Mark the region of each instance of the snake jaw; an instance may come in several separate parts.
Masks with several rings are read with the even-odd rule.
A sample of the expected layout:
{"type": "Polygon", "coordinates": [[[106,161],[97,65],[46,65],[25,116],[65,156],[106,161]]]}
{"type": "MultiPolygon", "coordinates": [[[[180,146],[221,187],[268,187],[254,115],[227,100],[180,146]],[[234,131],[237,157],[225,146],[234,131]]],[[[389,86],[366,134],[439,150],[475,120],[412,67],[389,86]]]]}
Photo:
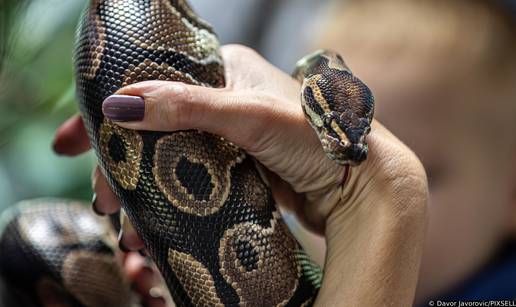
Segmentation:
{"type": "Polygon", "coordinates": [[[329,158],[340,165],[349,165],[354,166],[359,164],[366,159],[368,151],[368,147],[365,141],[365,137],[370,130],[364,129],[363,133],[358,137],[355,135],[351,140],[346,133],[346,125],[342,123],[343,121],[337,112],[332,112],[326,113],[320,116],[303,101],[302,106],[309,123],[315,131],[322,145],[324,151],[329,158]]]}
{"type": "Polygon", "coordinates": [[[340,165],[348,165],[355,166],[359,164],[366,159],[368,151],[368,147],[365,141],[365,137],[361,137],[359,142],[355,143],[351,142],[347,139],[341,139],[333,137],[328,131],[323,128],[321,128],[317,131],[324,151],[329,158],[334,161],[340,165]]]}

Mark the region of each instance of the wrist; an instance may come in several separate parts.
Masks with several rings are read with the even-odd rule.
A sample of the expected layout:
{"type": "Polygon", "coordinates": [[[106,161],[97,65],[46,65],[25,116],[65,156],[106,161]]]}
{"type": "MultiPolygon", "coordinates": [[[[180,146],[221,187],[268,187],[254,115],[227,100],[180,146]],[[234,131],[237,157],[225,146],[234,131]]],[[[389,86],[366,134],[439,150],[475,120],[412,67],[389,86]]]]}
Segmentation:
{"type": "Polygon", "coordinates": [[[386,182],[384,177],[377,173],[374,177],[368,176],[367,170],[361,167],[351,168],[348,180],[342,189],[340,200],[327,217],[325,233],[328,247],[327,251],[325,273],[322,289],[317,302],[319,306],[333,305],[345,298],[349,305],[384,305],[388,303],[397,306],[411,305],[417,280],[427,219],[427,188],[424,176],[406,172],[404,177],[394,177],[386,182]]]}

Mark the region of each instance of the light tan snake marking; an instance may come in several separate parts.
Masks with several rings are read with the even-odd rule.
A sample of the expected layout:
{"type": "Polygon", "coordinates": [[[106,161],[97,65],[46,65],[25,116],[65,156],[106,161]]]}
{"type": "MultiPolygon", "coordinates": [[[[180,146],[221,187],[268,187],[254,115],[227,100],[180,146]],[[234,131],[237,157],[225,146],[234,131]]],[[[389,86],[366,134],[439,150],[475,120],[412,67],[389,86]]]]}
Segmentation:
{"type": "MultiPolygon", "coordinates": [[[[317,294],[321,279],[320,271],[304,253],[281,219],[266,183],[262,180],[252,157],[220,137],[197,131],[182,131],[171,133],[143,131],[128,131],[118,127],[104,117],[101,109],[102,101],[123,86],[147,80],[179,81],[202,86],[223,87],[225,83],[223,65],[216,36],[208,24],[197,17],[184,0],[96,0],[91,2],[83,17],[78,31],[75,64],[80,110],[101,166],[124,209],[162,273],[176,303],[180,306],[298,306],[311,304],[317,294]]],[[[309,122],[314,126],[328,155],[339,163],[358,164],[365,158],[367,151],[365,139],[372,116],[372,97],[365,86],[354,78],[338,56],[324,51],[306,59],[298,67],[296,75],[303,83],[302,103],[309,122]]]]}

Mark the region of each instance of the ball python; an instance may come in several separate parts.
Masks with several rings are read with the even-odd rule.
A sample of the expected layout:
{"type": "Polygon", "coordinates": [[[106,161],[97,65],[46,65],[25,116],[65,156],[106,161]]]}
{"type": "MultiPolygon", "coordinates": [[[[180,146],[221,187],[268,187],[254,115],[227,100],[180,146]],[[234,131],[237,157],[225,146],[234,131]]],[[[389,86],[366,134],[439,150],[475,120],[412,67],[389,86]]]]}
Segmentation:
{"type": "MultiPolygon", "coordinates": [[[[185,0],[91,0],[79,23],[74,60],[79,109],[101,169],[121,202],[123,208],[164,277],[177,306],[307,306],[313,303],[321,283],[321,270],[308,257],[288,230],[277,209],[266,181],[261,175],[253,158],[232,143],[218,136],[194,130],[172,132],[134,131],[121,128],[102,114],[102,101],[122,87],[147,80],[178,81],[200,86],[221,87],[225,86],[223,62],[219,50],[218,40],[210,25],[197,16],[185,0]]],[[[373,99],[370,91],[345,66],[340,57],[328,52],[320,52],[301,61],[295,75],[303,81],[302,104],[308,119],[319,135],[324,149],[335,162],[355,164],[363,160],[368,152],[364,141],[372,118],[373,99]]]]}
{"type": "Polygon", "coordinates": [[[87,206],[74,201],[55,199],[36,199],[19,203],[3,213],[0,220],[0,277],[4,279],[18,302],[18,306],[42,306],[45,299],[75,307],[84,306],[96,307],[109,306],[134,307],[129,283],[126,279],[121,264],[121,259],[117,257],[116,240],[114,233],[108,221],[95,216],[87,206]]]}

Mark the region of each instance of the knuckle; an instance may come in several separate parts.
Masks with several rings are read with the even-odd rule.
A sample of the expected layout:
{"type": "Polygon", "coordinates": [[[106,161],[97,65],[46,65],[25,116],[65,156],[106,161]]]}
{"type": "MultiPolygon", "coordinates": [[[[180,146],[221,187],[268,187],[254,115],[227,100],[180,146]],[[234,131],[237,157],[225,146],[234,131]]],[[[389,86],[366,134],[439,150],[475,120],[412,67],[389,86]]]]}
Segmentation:
{"type": "Polygon", "coordinates": [[[426,174],[421,162],[413,152],[407,149],[403,154],[393,159],[397,167],[388,173],[387,181],[388,180],[394,194],[401,201],[397,202],[396,208],[400,214],[410,216],[419,215],[426,212],[426,208],[428,199],[428,186],[426,174]]]}
{"type": "MultiPolygon", "coordinates": [[[[245,149],[253,152],[258,150],[258,148],[263,148],[263,142],[267,135],[267,131],[271,129],[271,123],[274,122],[271,109],[267,107],[268,104],[263,101],[260,101],[260,98],[246,93],[246,103],[244,112],[248,114],[252,114],[252,116],[246,117],[245,130],[240,131],[241,137],[240,143],[245,147],[245,149]],[[268,129],[264,126],[268,125],[268,129]]],[[[235,101],[240,98],[234,97],[235,101]]]]}
{"type": "Polygon", "coordinates": [[[194,117],[195,113],[194,108],[192,103],[179,103],[175,105],[175,109],[170,116],[170,120],[174,121],[177,128],[182,129],[187,129],[191,128],[194,121],[194,117]]]}
{"type": "Polygon", "coordinates": [[[390,183],[391,186],[409,188],[420,188],[426,185],[426,174],[421,163],[414,153],[408,149],[402,150],[396,156],[392,156],[387,158],[384,166],[387,171],[384,174],[384,180],[390,183]]]}
{"type": "Polygon", "coordinates": [[[397,158],[398,159],[397,164],[404,167],[398,167],[398,174],[393,178],[398,180],[405,177],[409,178],[416,183],[426,183],[426,174],[421,162],[414,152],[406,147],[402,151],[397,158]]]}
{"type": "Polygon", "coordinates": [[[185,84],[173,82],[162,87],[160,95],[157,95],[162,98],[155,105],[155,109],[153,113],[157,117],[157,121],[163,123],[163,129],[168,130],[175,130],[189,128],[193,120],[195,113],[191,90],[185,84]]]}
{"type": "MultiPolygon", "coordinates": [[[[375,191],[375,197],[382,197],[389,205],[390,211],[399,217],[404,217],[415,220],[422,221],[426,216],[428,201],[428,185],[425,171],[421,162],[414,152],[398,140],[394,138],[384,137],[381,142],[372,141],[374,148],[373,155],[366,162],[364,172],[368,180],[365,181],[369,187],[368,191],[375,191]]],[[[399,219],[400,223],[407,221],[407,219],[399,219]]]]}

